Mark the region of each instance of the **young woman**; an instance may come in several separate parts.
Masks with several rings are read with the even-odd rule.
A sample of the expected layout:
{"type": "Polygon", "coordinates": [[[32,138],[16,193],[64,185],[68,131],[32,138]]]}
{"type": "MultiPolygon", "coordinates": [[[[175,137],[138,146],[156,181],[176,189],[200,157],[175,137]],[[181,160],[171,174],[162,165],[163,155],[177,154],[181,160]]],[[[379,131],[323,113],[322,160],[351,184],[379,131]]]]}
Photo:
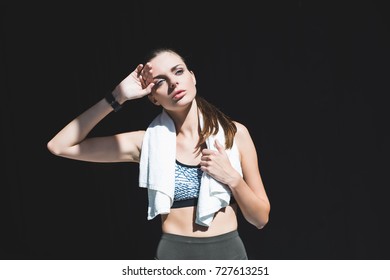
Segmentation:
{"type": "Polygon", "coordinates": [[[246,220],[258,229],[263,228],[269,220],[270,204],[259,171],[257,153],[250,134],[244,125],[231,119],[203,98],[197,94],[195,73],[187,68],[186,61],[173,49],[157,49],[151,53],[145,64],[140,64],[108,95],[70,122],[48,142],[47,147],[55,155],[72,159],[93,162],[138,162],[140,166],[140,187],[147,188],[149,201],[148,220],[161,215],[162,227],[162,235],[155,255],[155,259],[247,259],[246,249],[238,233],[237,212],[239,208],[246,220]],[[162,112],[153,121],[147,129],[140,131],[132,131],[104,137],[87,137],[91,130],[110,112],[119,110],[124,102],[147,96],[152,103],[162,108],[162,112]]]}

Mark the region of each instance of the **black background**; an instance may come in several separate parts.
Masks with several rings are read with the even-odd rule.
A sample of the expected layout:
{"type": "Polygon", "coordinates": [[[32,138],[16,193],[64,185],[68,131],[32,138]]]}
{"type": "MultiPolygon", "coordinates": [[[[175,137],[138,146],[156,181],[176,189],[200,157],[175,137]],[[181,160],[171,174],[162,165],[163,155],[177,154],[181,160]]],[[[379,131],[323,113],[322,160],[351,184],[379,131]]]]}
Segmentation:
{"type": "MultiPolygon", "coordinates": [[[[92,4],[88,6],[57,4],[1,4],[1,51],[0,62],[2,175],[1,180],[1,228],[0,259],[152,259],[161,232],[159,217],[151,221],[146,220],[147,202],[146,191],[138,187],[138,165],[126,163],[102,164],[74,161],[54,156],[47,151],[46,144],[66,123],[99,100],[135,68],[147,50],[159,46],[171,46],[182,53],[197,77],[198,93],[248,128],[257,146],[261,173],[271,204],[270,222],[260,231],[240,217],[239,229],[250,259],[390,259],[389,217],[388,143],[389,117],[386,97],[389,93],[389,16],[383,1],[301,1],[222,1],[129,1],[125,4],[92,4]]],[[[122,111],[110,114],[92,131],[91,135],[104,135],[135,129],[144,129],[160,110],[145,99],[128,102],[122,111]]]]}

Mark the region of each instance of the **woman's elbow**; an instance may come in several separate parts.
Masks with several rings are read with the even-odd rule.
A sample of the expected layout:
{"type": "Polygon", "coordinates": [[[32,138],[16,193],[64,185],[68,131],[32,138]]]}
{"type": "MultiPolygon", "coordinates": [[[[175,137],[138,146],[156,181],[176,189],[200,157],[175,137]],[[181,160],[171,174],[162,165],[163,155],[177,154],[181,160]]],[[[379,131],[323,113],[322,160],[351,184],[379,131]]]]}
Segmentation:
{"type": "Polygon", "coordinates": [[[61,156],[62,152],[61,148],[58,145],[57,146],[53,140],[50,140],[47,144],[47,149],[53,154],[57,156],[61,156]]]}
{"type": "Polygon", "coordinates": [[[257,229],[261,229],[265,227],[267,224],[269,220],[268,216],[267,218],[262,220],[259,222],[255,224],[255,226],[257,229]]]}
{"type": "Polygon", "coordinates": [[[257,229],[261,229],[265,227],[268,223],[269,219],[270,207],[268,204],[267,208],[262,214],[259,218],[254,225],[257,229]]]}
{"type": "Polygon", "coordinates": [[[53,144],[51,139],[47,144],[47,146],[46,144],[47,148],[51,153],[55,154],[56,152],[55,146],[53,144]]]}

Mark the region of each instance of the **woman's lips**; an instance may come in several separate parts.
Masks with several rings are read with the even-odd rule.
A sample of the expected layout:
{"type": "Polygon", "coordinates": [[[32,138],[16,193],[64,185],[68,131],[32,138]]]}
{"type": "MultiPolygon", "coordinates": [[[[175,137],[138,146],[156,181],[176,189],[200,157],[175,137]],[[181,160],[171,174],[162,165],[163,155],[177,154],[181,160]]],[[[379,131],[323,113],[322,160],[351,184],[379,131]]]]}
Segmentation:
{"type": "Polygon", "coordinates": [[[185,91],[183,89],[182,91],[178,91],[178,92],[174,94],[173,99],[176,100],[180,99],[181,98],[185,95],[185,91]]]}

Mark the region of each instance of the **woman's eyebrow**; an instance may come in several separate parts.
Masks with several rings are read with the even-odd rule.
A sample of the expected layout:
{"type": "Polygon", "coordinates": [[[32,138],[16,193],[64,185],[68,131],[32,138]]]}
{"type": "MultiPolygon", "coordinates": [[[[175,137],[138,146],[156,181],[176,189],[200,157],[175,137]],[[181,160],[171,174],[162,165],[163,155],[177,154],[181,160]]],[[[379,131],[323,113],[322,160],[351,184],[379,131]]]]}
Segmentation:
{"type": "MultiPolygon", "coordinates": [[[[174,66],[170,69],[170,71],[174,71],[175,70],[179,67],[185,65],[183,64],[178,64],[174,66]]],[[[162,78],[165,76],[161,74],[159,75],[158,75],[152,78],[155,79],[162,78]]]]}

